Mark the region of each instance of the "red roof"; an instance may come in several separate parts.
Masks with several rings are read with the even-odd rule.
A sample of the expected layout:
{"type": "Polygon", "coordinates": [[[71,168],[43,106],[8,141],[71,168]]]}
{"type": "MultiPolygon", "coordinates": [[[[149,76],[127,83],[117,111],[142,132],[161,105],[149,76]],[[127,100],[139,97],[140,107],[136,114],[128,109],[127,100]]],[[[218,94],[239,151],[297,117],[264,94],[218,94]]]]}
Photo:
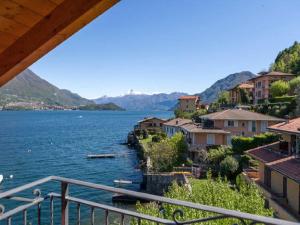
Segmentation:
{"type": "Polygon", "coordinates": [[[296,182],[300,183],[300,159],[295,157],[296,156],[289,156],[281,154],[280,153],[279,151],[277,152],[271,150],[271,147],[275,147],[273,146],[279,143],[277,142],[275,143],[263,146],[250,150],[247,151],[247,154],[258,160],[262,162],[267,166],[272,169],[291,179],[295,180],[296,182]]]}
{"type": "Polygon", "coordinates": [[[276,142],[268,145],[258,147],[247,151],[247,154],[260,161],[264,163],[267,163],[282,159],[284,156],[278,153],[273,152],[271,148],[273,146],[278,144],[280,142],[276,142]]]}
{"type": "Polygon", "coordinates": [[[269,130],[281,132],[293,133],[300,134],[300,117],[295,119],[290,120],[287,122],[278,123],[278,124],[268,127],[269,130]]]}
{"type": "Polygon", "coordinates": [[[289,177],[299,183],[300,183],[300,159],[293,156],[291,156],[280,160],[278,160],[272,163],[270,163],[269,167],[286,176],[289,177]]]}
{"type": "Polygon", "coordinates": [[[199,98],[199,96],[183,96],[179,97],[179,100],[195,100],[199,98]]]}

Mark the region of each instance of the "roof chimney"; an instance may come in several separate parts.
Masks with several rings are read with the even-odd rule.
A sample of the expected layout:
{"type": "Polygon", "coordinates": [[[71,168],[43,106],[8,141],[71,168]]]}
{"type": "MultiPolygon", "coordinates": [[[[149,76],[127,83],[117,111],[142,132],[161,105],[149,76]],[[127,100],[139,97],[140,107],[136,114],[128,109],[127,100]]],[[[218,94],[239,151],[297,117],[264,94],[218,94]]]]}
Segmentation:
{"type": "Polygon", "coordinates": [[[177,119],[176,121],[176,125],[178,125],[179,121],[177,119]]]}
{"type": "Polygon", "coordinates": [[[287,125],[289,123],[290,119],[289,115],[286,115],[285,118],[286,121],[285,121],[287,125]]]}

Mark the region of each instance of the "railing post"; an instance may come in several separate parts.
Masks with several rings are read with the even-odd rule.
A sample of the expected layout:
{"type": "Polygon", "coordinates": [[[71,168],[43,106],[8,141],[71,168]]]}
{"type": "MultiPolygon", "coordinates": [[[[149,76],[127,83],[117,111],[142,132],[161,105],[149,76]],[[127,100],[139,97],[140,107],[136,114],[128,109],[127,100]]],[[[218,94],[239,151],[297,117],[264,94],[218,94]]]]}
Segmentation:
{"type": "Polygon", "coordinates": [[[61,184],[61,225],[69,225],[69,204],[68,200],[66,200],[67,195],[68,197],[69,188],[69,184],[64,182],[63,182],[61,184]]]}

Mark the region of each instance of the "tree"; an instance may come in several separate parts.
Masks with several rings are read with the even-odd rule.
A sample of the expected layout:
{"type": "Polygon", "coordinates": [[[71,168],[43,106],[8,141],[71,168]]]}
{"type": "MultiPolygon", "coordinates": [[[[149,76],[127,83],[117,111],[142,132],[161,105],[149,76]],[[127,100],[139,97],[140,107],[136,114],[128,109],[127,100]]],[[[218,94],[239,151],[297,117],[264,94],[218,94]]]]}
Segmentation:
{"type": "Polygon", "coordinates": [[[300,76],[297,77],[289,81],[290,93],[290,95],[294,95],[295,93],[296,88],[300,87],[300,76]]]}
{"type": "Polygon", "coordinates": [[[227,91],[224,91],[220,92],[218,96],[217,103],[222,104],[228,104],[230,99],[229,96],[229,92],[227,91]]]}
{"type": "Polygon", "coordinates": [[[244,89],[239,89],[241,98],[241,103],[244,104],[249,104],[250,102],[250,97],[248,92],[244,89]]]}
{"type": "Polygon", "coordinates": [[[226,156],[226,158],[225,159],[221,161],[220,166],[220,170],[222,175],[228,177],[228,178],[232,178],[236,173],[238,171],[239,165],[238,161],[233,157],[231,156],[226,156]]]}
{"type": "Polygon", "coordinates": [[[280,52],[279,53],[276,58],[274,63],[271,66],[270,70],[296,74],[300,74],[300,45],[298,42],[294,42],[294,43],[291,47],[287,48],[280,52]]]}
{"type": "Polygon", "coordinates": [[[276,81],[272,83],[270,88],[270,92],[273,98],[274,97],[279,97],[285,95],[289,92],[289,84],[285,81],[281,80],[277,80],[279,81],[276,81]]]}

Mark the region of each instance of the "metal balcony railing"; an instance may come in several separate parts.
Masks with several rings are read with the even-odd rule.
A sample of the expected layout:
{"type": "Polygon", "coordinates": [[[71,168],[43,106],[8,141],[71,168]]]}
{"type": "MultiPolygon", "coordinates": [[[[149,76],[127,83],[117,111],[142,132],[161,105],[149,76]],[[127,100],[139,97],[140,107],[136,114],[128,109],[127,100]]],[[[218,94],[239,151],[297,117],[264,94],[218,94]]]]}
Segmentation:
{"type": "Polygon", "coordinates": [[[80,225],[82,220],[81,215],[81,206],[90,207],[90,224],[95,225],[95,210],[100,209],[104,211],[104,216],[102,224],[109,224],[109,213],[119,214],[120,218],[119,220],[120,224],[125,224],[125,217],[133,219],[139,224],[146,222],[151,222],[154,224],[167,224],[171,225],[182,224],[190,224],[199,223],[204,224],[211,221],[232,218],[236,219],[241,224],[251,224],[296,225],[300,223],[292,222],[266,217],[210,206],[172,199],[164,197],[143,193],[87,182],[55,176],[50,176],[5,192],[0,193],[0,201],[15,200],[26,203],[6,211],[4,205],[1,205],[0,222],[6,221],[6,225],[11,225],[14,217],[21,214],[23,222],[18,224],[28,225],[27,216],[27,211],[36,206],[37,210],[36,216],[38,225],[45,224],[55,224],[55,216],[59,216],[62,225],[69,225],[69,215],[71,204],[75,204],[76,208],[76,215],[72,216],[76,218],[76,224],[80,225]],[[99,191],[104,191],[112,193],[122,194],[154,202],[176,205],[178,208],[173,215],[173,220],[166,219],[143,214],[129,210],[72,196],[69,190],[70,186],[82,187],[99,191]],[[196,210],[201,210],[214,213],[216,215],[208,218],[195,218],[189,221],[182,221],[183,211],[179,208],[190,208],[196,210]],[[60,193],[50,192],[43,196],[41,190],[35,188],[50,182],[60,182],[60,193]],[[49,205],[49,216],[45,222],[42,214],[41,205],[47,202],[49,205]],[[32,189],[35,196],[33,199],[17,196],[16,195],[32,189]],[[60,207],[60,215],[55,215],[54,211],[57,204],[54,204],[55,199],[59,199],[60,207]]]}

